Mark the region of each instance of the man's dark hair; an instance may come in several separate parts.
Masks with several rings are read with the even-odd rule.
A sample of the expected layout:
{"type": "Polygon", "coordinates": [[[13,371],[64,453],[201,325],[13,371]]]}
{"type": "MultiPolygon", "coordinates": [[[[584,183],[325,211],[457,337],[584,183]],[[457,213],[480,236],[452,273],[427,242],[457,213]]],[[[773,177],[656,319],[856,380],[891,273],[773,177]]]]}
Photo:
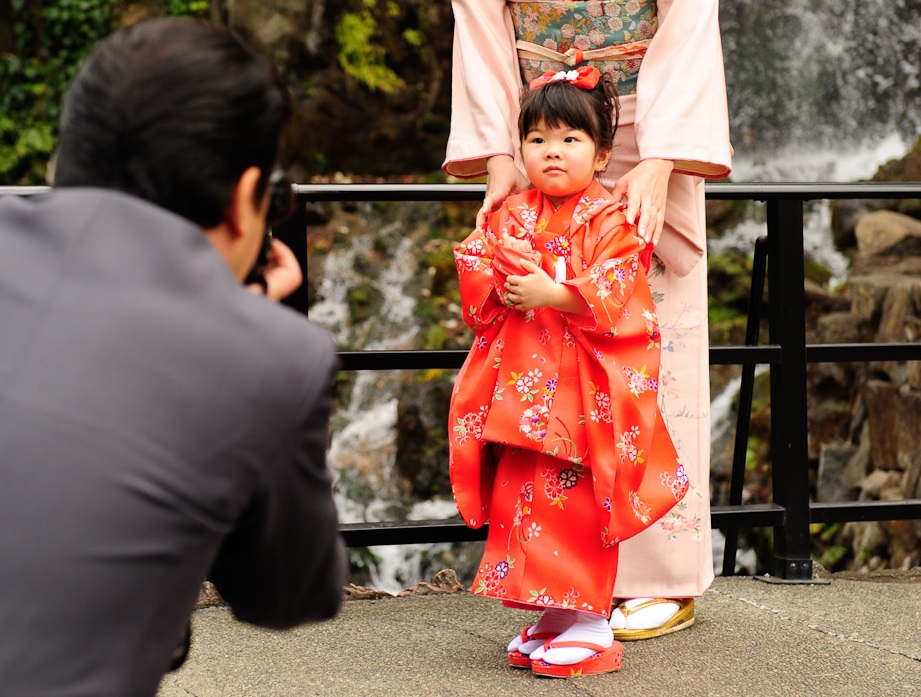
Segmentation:
{"type": "Polygon", "coordinates": [[[137,196],[208,228],[224,220],[234,186],[245,169],[256,165],[262,172],[258,194],[262,195],[277,157],[280,140],[291,111],[288,95],[271,64],[240,43],[230,32],[195,20],[152,19],[121,30],[95,48],[72,82],[65,97],[53,181],[55,186],[107,188],[137,196]]]}

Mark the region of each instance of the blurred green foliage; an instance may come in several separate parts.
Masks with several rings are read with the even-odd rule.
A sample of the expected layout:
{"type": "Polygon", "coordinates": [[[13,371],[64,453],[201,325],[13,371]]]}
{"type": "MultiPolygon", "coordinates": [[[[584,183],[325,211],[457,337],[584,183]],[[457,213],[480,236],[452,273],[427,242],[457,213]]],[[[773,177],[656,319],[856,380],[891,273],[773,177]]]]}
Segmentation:
{"type": "MultiPolygon", "coordinates": [[[[56,144],[61,101],[68,84],[93,46],[117,28],[121,16],[132,0],[9,0],[10,16],[7,20],[12,45],[0,51],[0,185],[38,185],[47,183],[49,163],[56,144]]],[[[206,16],[209,11],[209,0],[168,0],[167,13],[173,16],[206,16]]]]}
{"type": "Polygon", "coordinates": [[[344,12],[336,28],[335,34],[339,49],[338,60],[343,71],[371,90],[389,94],[403,87],[405,83],[386,63],[386,54],[384,48],[372,41],[378,26],[371,11],[377,4],[372,0],[365,0],[365,7],[359,12],[344,12]]]}

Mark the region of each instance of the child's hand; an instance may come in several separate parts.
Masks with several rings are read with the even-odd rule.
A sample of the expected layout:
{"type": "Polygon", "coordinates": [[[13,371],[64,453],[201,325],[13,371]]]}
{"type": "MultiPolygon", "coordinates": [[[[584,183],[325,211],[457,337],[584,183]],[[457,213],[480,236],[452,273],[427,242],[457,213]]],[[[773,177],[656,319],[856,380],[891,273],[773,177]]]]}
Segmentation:
{"type": "Polygon", "coordinates": [[[539,266],[527,260],[523,260],[521,266],[529,273],[525,275],[513,275],[508,277],[505,288],[508,293],[508,300],[515,309],[523,312],[543,308],[549,308],[563,313],[582,314],[588,309],[587,303],[577,290],[565,284],[557,283],[539,266]]]}
{"type": "MultiPolygon", "coordinates": [[[[514,275],[508,277],[505,287],[509,294],[508,298],[516,310],[525,311],[537,309],[544,307],[552,307],[560,298],[561,287],[539,266],[527,260],[523,260],[520,265],[527,271],[527,275],[514,275]]],[[[516,243],[521,240],[511,240],[516,243]]]]}

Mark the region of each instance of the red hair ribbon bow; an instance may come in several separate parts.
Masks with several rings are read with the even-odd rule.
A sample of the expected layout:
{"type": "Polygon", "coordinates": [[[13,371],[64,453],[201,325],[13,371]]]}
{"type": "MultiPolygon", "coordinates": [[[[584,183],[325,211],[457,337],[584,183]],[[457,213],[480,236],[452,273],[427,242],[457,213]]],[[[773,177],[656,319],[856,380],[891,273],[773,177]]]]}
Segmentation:
{"type": "Polygon", "coordinates": [[[587,65],[574,70],[564,71],[549,71],[544,73],[530,82],[529,85],[532,91],[552,82],[563,81],[569,82],[578,87],[585,89],[593,89],[597,84],[601,75],[598,69],[593,66],[587,65]]]}

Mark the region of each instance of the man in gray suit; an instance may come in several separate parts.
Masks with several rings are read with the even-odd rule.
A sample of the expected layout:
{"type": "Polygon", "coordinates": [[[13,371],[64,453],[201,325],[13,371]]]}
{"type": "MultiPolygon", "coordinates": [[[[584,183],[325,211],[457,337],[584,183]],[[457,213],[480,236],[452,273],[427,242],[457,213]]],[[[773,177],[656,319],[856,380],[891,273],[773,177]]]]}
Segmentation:
{"type": "MultiPolygon", "coordinates": [[[[47,194],[0,199],[0,694],[27,697],[49,695],[152,696],[187,628],[202,581],[210,577],[240,620],[282,629],[332,616],[339,610],[346,565],[325,457],[336,355],[330,337],[298,314],[241,285],[255,260],[265,234],[270,177],[290,110],[285,91],[270,67],[225,31],[196,22],[156,19],[119,32],[98,46],[77,75],[65,100],[54,186],[47,194]]],[[[292,274],[278,248],[267,274],[269,295],[282,294],[292,274]]]]}

